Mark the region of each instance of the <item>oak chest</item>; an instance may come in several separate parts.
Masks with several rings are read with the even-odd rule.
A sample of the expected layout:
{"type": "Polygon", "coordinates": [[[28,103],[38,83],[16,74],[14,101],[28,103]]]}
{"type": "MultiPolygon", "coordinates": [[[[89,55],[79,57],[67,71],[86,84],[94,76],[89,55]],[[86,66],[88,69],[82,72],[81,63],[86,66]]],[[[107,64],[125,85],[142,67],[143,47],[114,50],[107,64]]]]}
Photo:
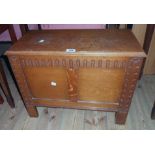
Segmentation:
{"type": "Polygon", "coordinates": [[[16,79],[23,99],[27,110],[30,116],[37,117],[38,115],[36,107],[38,106],[57,107],[71,108],[110,111],[116,112],[116,123],[123,124],[125,123],[134,91],[141,67],[143,59],[145,55],[142,49],[132,33],[128,30],[51,30],[47,31],[33,31],[29,32],[16,43],[7,53],[10,62],[16,79]]]}

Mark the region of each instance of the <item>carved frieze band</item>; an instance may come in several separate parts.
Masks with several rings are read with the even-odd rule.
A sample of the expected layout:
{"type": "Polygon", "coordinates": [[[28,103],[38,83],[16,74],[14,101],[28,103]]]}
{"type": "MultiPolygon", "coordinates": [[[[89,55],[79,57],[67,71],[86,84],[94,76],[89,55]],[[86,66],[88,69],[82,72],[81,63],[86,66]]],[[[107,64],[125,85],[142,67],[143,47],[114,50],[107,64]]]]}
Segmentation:
{"type": "Polygon", "coordinates": [[[27,88],[27,83],[24,76],[20,62],[18,57],[14,56],[10,56],[9,59],[12,68],[17,82],[22,96],[25,103],[27,104],[31,104],[31,98],[32,98],[30,94],[29,93],[28,86],[27,88]]]}
{"type": "Polygon", "coordinates": [[[124,84],[120,100],[120,108],[122,109],[126,109],[127,112],[131,103],[134,92],[138,78],[139,78],[139,75],[141,68],[143,60],[142,58],[133,58],[129,60],[128,65],[125,71],[126,72],[125,75],[124,84]]]}
{"type": "Polygon", "coordinates": [[[121,68],[126,68],[127,62],[127,60],[117,60],[99,59],[69,59],[65,58],[59,59],[46,59],[28,58],[21,58],[21,63],[23,67],[56,67],[61,66],[59,67],[76,68],[100,68],[113,69],[118,68],[123,69],[121,68]]]}

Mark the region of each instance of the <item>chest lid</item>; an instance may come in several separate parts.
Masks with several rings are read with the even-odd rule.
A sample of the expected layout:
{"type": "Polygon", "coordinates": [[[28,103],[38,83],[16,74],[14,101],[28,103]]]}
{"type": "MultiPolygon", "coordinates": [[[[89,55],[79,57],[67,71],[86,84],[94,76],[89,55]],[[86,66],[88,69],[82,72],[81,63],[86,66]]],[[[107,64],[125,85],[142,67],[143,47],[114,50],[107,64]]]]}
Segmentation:
{"type": "Polygon", "coordinates": [[[145,54],[143,50],[135,37],[130,30],[44,30],[42,31],[34,30],[28,32],[7,51],[6,55],[31,55],[35,54],[40,55],[54,55],[52,54],[61,55],[83,55],[108,56],[130,56],[145,57],[145,54]],[[66,52],[66,51],[70,51],[71,52],[66,52]]]}

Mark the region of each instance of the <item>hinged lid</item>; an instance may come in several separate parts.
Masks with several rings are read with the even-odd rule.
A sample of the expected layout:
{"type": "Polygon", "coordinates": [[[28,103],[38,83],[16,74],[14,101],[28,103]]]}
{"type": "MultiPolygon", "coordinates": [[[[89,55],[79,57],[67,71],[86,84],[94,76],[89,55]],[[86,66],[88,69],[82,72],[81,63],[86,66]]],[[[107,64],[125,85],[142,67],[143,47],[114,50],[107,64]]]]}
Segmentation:
{"type": "Polygon", "coordinates": [[[64,55],[68,54],[79,55],[84,55],[107,56],[118,56],[145,57],[145,54],[143,50],[135,37],[130,30],[52,30],[40,31],[36,30],[38,31],[31,31],[27,33],[18,41],[12,47],[6,54],[9,55],[29,55],[34,54],[41,55],[39,54],[50,55],[56,54],[59,55],[64,55]],[[66,49],[76,49],[76,52],[66,52],[66,49]]]}

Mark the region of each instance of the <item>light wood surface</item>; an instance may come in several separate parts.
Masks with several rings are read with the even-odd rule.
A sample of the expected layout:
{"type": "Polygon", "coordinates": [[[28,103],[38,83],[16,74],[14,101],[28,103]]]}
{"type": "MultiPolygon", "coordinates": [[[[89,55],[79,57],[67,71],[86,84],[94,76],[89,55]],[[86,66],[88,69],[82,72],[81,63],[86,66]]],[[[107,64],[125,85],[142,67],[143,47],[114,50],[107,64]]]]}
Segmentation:
{"type": "Polygon", "coordinates": [[[127,24],[120,24],[119,27],[119,29],[127,29],[127,24]]]}
{"type": "Polygon", "coordinates": [[[155,31],[154,31],[151,42],[150,47],[148,53],[148,54],[145,65],[144,70],[144,74],[155,74],[155,31]]]}
{"type": "Polygon", "coordinates": [[[79,82],[80,80],[79,87],[79,96],[80,100],[89,101],[95,101],[102,102],[104,101],[109,102],[113,102],[118,103],[119,98],[122,90],[124,79],[125,73],[126,72],[118,69],[116,70],[110,70],[112,71],[107,70],[103,70],[97,69],[94,71],[94,69],[90,69],[84,68],[85,69],[80,69],[79,74],[79,82]],[[107,78],[108,77],[110,78],[107,78]]]}
{"type": "Polygon", "coordinates": [[[154,130],[155,128],[155,120],[150,120],[150,113],[154,102],[155,86],[155,76],[143,76],[141,80],[138,83],[134,95],[130,109],[126,124],[122,125],[115,124],[114,117],[114,113],[112,112],[91,111],[87,110],[66,109],[60,108],[41,108],[43,107],[38,108],[39,116],[38,118],[31,118],[28,116],[24,106],[18,92],[12,79],[7,69],[6,68],[6,73],[13,97],[15,98],[16,107],[14,110],[10,108],[8,104],[6,104],[6,99],[4,104],[0,106],[0,129],[9,130],[33,130],[37,129],[46,130],[67,130],[71,129],[76,130],[98,130],[102,129],[115,130],[140,130],[144,129],[149,130],[149,129],[154,130]]]}
{"type": "Polygon", "coordinates": [[[132,31],[135,36],[139,42],[142,47],[143,47],[144,39],[145,39],[145,35],[147,24],[133,24],[133,26],[132,31]]]}

